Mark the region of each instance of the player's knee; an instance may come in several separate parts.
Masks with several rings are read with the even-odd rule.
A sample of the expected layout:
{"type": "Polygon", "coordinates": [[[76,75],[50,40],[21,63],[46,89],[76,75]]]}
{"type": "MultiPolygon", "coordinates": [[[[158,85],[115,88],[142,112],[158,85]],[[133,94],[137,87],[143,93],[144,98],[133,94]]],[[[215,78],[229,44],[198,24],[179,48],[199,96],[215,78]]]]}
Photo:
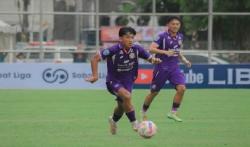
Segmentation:
{"type": "Polygon", "coordinates": [[[182,85],[178,85],[180,86],[177,86],[177,92],[182,93],[184,93],[186,90],[186,86],[182,85]]]}
{"type": "Polygon", "coordinates": [[[124,100],[122,101],[126,101],[130,99],[131,99],[131,93],[125,89],[123,88],[122,88],[118,90],[118,96],[122,98],[124,100]]]}
{"type": "Polygon", "coordinates": [[[126,100],[124,101],[129,100],[131,99],[131,94],[128,92],[124,92],[123,94],[123,98],[126,100]]]}

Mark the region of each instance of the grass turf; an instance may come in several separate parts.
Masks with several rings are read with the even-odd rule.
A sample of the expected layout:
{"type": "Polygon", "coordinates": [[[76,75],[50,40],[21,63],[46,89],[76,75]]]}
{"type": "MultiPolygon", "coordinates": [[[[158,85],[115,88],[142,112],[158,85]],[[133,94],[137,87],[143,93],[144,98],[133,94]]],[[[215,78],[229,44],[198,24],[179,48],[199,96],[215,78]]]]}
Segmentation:
{"type": "MultiPolygon", "coordinates": [[[[112,146],[131,147],[147,147],[156,146],[161,147],[165,146],[178,147],[221,147],[225,146],[230,147],[241,147],[250,146],[250,109],[249,105],[250,101],[250,90],[246,89],[207,89],[203,90],[193,89],[187,91],[180,112],[180,116],[185,120],[181,124],[167,119],[166,114],[170,109],[172,102],[172,98],[174,94],[174,90],[164,90],[157,96],[148,113],[149,119],[154,121],[158,127],[158,132],[152,139],[142,139],[137,133],[133,132],[129,123],[125,115],[118,124],[118,134],[114,136],[110,135],[107,120],[108,116],[111,114],[116,103],[113,99],[113,96],[104,90],[5,90],[0,90],[0,147],[99,147],[108,147],[112,146]]],[[[148,92],[147,90],[133,90],[133,101],[137,111],[137,118],[139,118],[139,111],[145,96],[148,92]]]]}

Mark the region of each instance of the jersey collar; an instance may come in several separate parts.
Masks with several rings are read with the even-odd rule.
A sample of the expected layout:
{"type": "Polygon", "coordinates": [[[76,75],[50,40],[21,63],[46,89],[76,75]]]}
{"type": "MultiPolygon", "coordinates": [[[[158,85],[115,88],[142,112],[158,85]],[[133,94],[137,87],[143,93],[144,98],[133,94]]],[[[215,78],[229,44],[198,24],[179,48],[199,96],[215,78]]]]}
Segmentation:
{"type": "Polygon", "coordinates": [[[124,50],[122,51],[127,54],[131,52],[132,48],[131,47],[128,51],[124,49],[121,43],[119,43],[118,46],[120,49],[120,50],[124,50]]]}
{"type": "Polygon", "coordinates": [[[171,37],[171,39],[173,39],[177,40],[179,38],[179,34],[180,34],[178,31],[175,37],[172,37],[170,33],[167,31],[166,30],[167,36],[171,37]]]}

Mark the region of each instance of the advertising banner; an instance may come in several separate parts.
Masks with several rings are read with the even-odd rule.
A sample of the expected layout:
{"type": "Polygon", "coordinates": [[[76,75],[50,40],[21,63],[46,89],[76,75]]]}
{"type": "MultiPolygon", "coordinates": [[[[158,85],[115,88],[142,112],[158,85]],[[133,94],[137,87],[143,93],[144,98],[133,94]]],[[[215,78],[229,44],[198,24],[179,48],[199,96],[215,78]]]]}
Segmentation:
{"type": "MultiPolygon", "coordinates": [[[[99,64],[99,79],[96,83],[92,84],[83,80],[91,74],[91,69],[90,64],[85,63],[73,64],[61,64],[39,63],[41,64],[33,63],[35,64],[23,63],[10,64],[0,63],[0,89],[106,89],[105,82],[107,71],[105,63],[99,64]]],[[[236,65],[193,65],[192,68],[187,68],[181,64],[182,71],[186,79],[186,84],[188,88],[250,88],[250,64],[240,64],[236,65]]],[[[153,66],[146,64],[139,67],[138,76],[134,86],[136,88],[149,88],[153,75],[153,66]]],[[[167,80],[165,88],[172,87],[167,80]]]]}

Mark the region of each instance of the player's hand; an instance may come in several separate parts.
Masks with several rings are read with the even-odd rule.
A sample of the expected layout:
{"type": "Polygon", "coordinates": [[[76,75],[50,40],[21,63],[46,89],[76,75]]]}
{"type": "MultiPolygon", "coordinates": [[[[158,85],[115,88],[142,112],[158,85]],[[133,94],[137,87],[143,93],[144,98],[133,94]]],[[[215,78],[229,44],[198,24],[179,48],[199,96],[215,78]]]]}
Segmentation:
{"type": "Polygon", "coordinates": [[[185,64],[189,69],[192,65],[192,64],[188,59],[185,63],[185,64]]]}
{"type": "Polygon", "coordinates": [[[99,78],[95,76],[92,76],[85,78],[85,81],[92,83],[96,82],[98,79],[99,78]]]}
{"type": "Polygon", "coordinates": [[[158,58],[152,57],[150,62],[153,64],[158,64],[162,62],[162,60],[158,58]]]}
{"type": "Polygon", "coordinates": [[[172,56],[175,55],[175,52],[171,50],[167,50],[169,51],[164,51],[164,54],[168,56],[172,56]]]}

